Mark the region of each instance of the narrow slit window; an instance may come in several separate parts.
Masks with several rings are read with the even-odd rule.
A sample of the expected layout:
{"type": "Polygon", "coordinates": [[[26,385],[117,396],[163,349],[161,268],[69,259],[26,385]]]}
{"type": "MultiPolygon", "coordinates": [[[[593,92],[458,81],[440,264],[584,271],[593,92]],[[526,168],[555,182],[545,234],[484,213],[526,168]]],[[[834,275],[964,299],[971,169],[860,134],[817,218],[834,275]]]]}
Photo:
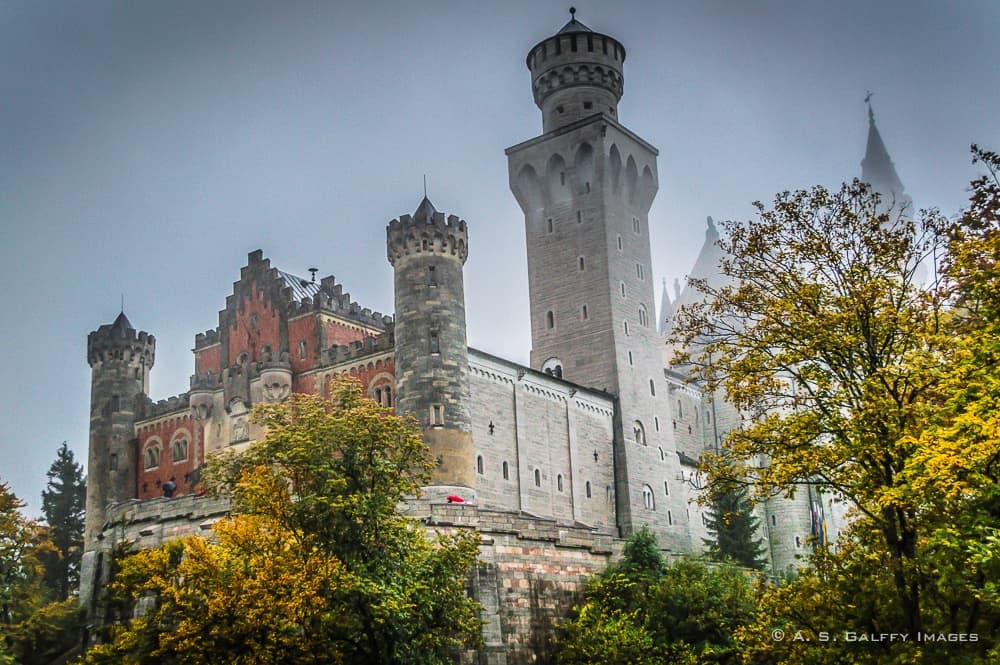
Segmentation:
{"type": "Polygon", "coordinates": [[[554,315],[553,311],[549,310],[546,314],[546,326],[549,330],[554,328],[554,315]]]}
{"type": "Polygon", "coordinates": [[[541,485],[541,479],[540,470],[535,468],[534,473],[534,482],[536,487],[540,487],[541,485]]]}
{"type": "Polygon", "coordinates": [[[429,266],[427,270],[427,282],[428,286],[436,286],[438,285],[436,269],[436,266],[429,266]]]}
{"type": "Polygon", "coordinates": [[[436,354],[440,353],[439,340],[437,332],[431,332],[429,339],[429,346],[431,354],[436,354]]]}

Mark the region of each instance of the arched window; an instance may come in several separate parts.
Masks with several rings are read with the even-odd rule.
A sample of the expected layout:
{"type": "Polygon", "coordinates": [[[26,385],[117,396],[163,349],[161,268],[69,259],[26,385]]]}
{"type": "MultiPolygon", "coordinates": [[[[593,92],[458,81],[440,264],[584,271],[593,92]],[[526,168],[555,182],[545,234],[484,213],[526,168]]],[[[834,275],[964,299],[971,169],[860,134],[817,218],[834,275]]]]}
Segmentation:
{"type": "Polygon", "coordinates": [[[648,485],[644,485],[642,490],[643,498],[643,502],[644,508],[651,511],[655,511],[655,501],[652,489],[648,485]]]}
{"type": "Polygon", "coordinates": [[[305,340],[301,340],[298,344],[299,358],[303,360],[307,358],[307,343],[305,340]]]}
{"type": "Polygon", "coordinates": [[[541,485],[541,481],[540,470],[535,468],[534,473],[534,482],[536,487],[540,487],[541,485]]]}
{"type": "Polygon", "coordinates": [[[158,467],[160,463],[160,445],[153,445],[146,448],[144,452],[144,468],[147,470],[154,469],[158,467]]]}
{"type": "Polygon", "coordinates": [[[480,476],[484,474],[484,461],[482,455],[478,455],[476,463],[477,467],[477,472],[480,476]]]}
{"type": "Polygon", "coordinates": [[[644,327],[648,327],[649,322],[647,308],[643,305],[639,305],[638,316],[640,325],[644,327]]]}
{"type": "Polygon", "coordinates": [[[543,373],[558,378],[562,378],[562,364],[561,360],[555,357],[551,357],[543,363],[542,368],[543,373]]]}
{"type": "Polygon", "coordinates": [[[554,328],[554,311],[550,310],[546,312],[546,326],[549,330],[554,328]]]}
{"type": "Polygon", "coordinates": [[[504,480],[509,480],[509,465],[507,461],[502,462],[502,476],[504,480]]]}
{"type": "Polygon", "coordinates": [[[188,440],[185,438],[176,438],[171,443],[171,458],[173,463],[182,462],[188,460],[188,440]]]}
{"type": "Polygon", "coordinates": [[[563,492],[564,488],[563,477],[560,473],[557,476],[557,489],[559,492],[563,492]]]}
{"type": "Polygon", "coordinates": [[[634,438],[637,444],[642,445],[646,445],[646,438],[643,424],[639,420],[635,420],[633,424],[633,428],[634,438]]]}

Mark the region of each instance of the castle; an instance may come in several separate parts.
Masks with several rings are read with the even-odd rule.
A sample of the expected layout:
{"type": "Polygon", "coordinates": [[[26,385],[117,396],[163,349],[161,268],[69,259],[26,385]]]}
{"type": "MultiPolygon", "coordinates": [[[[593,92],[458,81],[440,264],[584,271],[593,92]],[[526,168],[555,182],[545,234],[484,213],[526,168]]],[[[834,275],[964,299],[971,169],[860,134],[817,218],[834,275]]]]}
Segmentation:
{"type": "MultiPolygon", "coordinates": [[[[216,451],[246,447],[263,434],[248,418],[254,404],[281,401],[292,392],[328,395],[331,381],[342,374],[358,377],[371,399],[416,418],[437,465],[431,485],[407,509],[432,527],[477,529],[483,537],[482,560],[473,588],[484,608],[487,662],[526,662],[543,647],[545,622],[565,608],[588,575],[601,569],[629,534],[644,526],[652,529],[665,551],[680,554],[700,551],[707,534],[696,461],[705,450],[715,450],[728,430],[738,425],[739,413],[664,364],[674,309],[698,297],[691,288],[664,296],[656,318],[647,214],[657,190],[657,149],[618,122],[617,105],[623,93],[624,46],[612,37],[591,30],[573,17],[560,31],[534,46],[526,56],[534,99],[542,114],[542,134],[507,149],[510,187],[525,215],[532,343],[530,367],[493,356],[467,345],[463,268],[475,248],[475,224],[437,211],[428,199],[387,225],[387,254],[394,271],[394,318],[360,306],[334,278],[305,278],[273,267],[260,250],[250,253],[215,328],[196,335],[190,391],[156,403],[148,398],[149,374],[155,362],[155,337],[135,330],[124,313],[88,337],[92,382],[87,508],[81,599],[93,612],[98,589],[107,582],[111,549],[121,541],[152,547],[169,538],[207,530],[227,508],[217,500],[193,495],[202,463],[216,451]],[[460,495],[466,503],[448,503],[451,495],[460,495]]],[[[778,498],[758,505],[768,564],[775,571],[793,566],[822,522],[832,536],[844,517],[833,497],[805,491],[793,499],[778,498]]],[[[872,119],[863,177],[895,194],[903,191],[872,119]]],[[[710,218],[705,243],[690,276],[716,280],[721,250],[710,218]]]]}

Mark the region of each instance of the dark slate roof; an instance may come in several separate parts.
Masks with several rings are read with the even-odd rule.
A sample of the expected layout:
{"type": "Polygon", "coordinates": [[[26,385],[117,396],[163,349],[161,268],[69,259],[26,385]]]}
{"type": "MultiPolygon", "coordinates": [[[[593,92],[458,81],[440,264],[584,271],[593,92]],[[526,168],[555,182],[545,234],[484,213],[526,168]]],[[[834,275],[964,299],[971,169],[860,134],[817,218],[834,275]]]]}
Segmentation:
{"type": "Polygon", "coordinates": [[[433,220],[433,215],[437,212],[433,205],[425,195],[413,215],[413,220],[416,222],[422,221],[426,223],[431,223],[433,220]]]}
{"type": "Polygon", "coordinates": [[[119,331],[135,330],[134,328],[123,311],[122,311],[112,324],[112,330],[119,331]]]}
{"type": "Polygon", "coordinates": [[[320,284],[317,282],[313,282],[307,279],[278,269],[278,274],[292,290],[293,294],[293,300],[299,302],[304,298],[312,299],[320,290],[320,284]]]}
{"type": "Polygon", "coordinates": [[[584,32],[593,32],[590,28],[578,21],[574,17],[559,30],[557,34],[562,34],[584,32]]]}

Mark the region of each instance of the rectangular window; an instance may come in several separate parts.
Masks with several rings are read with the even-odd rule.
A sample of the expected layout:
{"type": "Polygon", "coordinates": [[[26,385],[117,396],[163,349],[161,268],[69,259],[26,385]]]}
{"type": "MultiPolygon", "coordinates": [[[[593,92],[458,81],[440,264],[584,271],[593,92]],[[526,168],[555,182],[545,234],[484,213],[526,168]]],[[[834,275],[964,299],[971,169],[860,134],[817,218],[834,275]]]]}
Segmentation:
{"type": "Polygon", "coordinates": [[[438,284],[436,270],[436,266],[429,266],[427,270],[427,282],[428,286],[437,286],[438,284]]]}
{"type": "Polygon", "coordinates": [[[431,333],[429,340],[430,354],[439,354],[439,341],[437,333],[431,333]]]}
{"type": "Polygon", "coordinates": [[[576,216],[577,222],[578,224],[582,223],[582,212],[579,210],[576,211],[576,216]]]}
{"type": "Polygon", "coordinates": [[[548,218],[547,221],[547,232],[551,234],[552,233],[554,232],[554,223],[552,218],[548,218]]]}
{"type": "Polygon", "coordinates": [[[438,404],[431,405],[431,421],[432,425],[437,426],[442,426],[444,423],[443,406],[438,404]]]}
{"type": "Polygon", "coordinates": [[[109,471],[118,471],[118,454],[111,454],[109,460],[109,471]]]}
{"type": "Polygon", "coordinates": [[[640,225],[639,220],[637,217],[633,217],[633,229],[636,234],[640,233],[640,225]]]}
{"type": "Polygon", "coordinates": [[[581,312],[581,317],[584,321],[588,319],[588,307],[585,303],[582,307],[581,312]]]}

